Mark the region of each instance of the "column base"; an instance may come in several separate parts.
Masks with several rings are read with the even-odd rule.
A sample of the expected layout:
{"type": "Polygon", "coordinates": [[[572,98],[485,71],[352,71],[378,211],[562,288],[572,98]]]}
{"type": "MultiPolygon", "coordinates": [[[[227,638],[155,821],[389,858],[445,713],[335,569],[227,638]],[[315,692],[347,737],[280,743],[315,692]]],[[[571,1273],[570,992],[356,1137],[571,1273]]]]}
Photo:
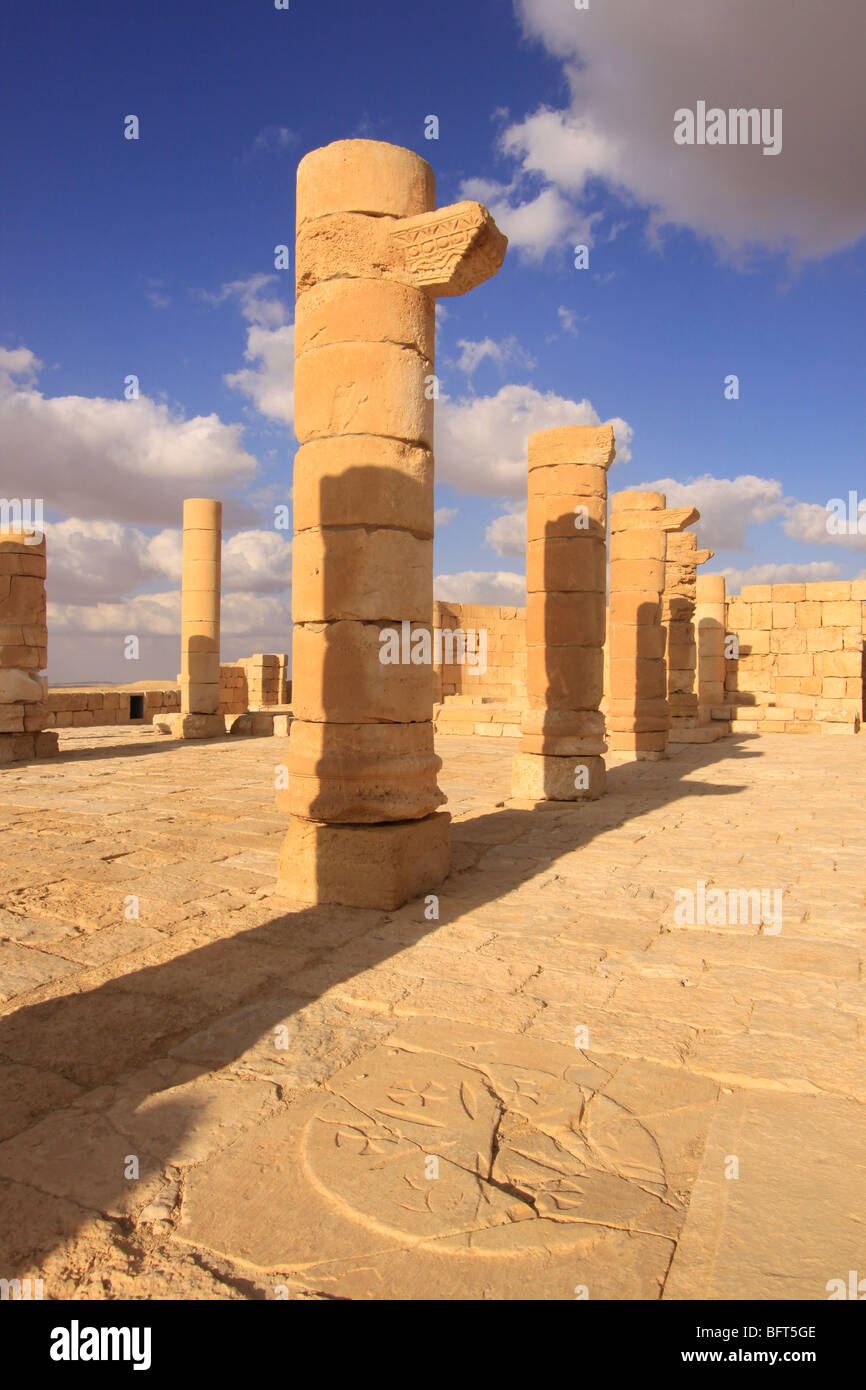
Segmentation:
{"type": "Polygon", "coordinates": [[[522,800],[580,801],[598,799],[606,791],[606,773],[604,759],[600,756],[585,755],[563,756],[519,752],[515,754],[512,764],[512,798],[522,800]]]}
{"type": "Polygon", "coordinates": [[[363,825],[329,824],[292,817],[280,851],[276,894],[307,904],[329,904],[392,911],[413,898],[432,892],[440,886],[450,870],[450,813],[437,812],[418,820],[363,825]]]}
{"type": "Polygon", "coordinates": [[[663,760],[667,755],[668,731],[639,732],[609,731],[608,736],[608,745],[610,752],[636,760],[663,760]]]}
{"type": "Polygon", "coordinates": [[[54,756],[58,754],[58,735],[54,730],[22,733],[0,734],[0,765],[6,765],[10,763],[54,756]]]}
{"type": "Polygon", "coordinates": [[[201,739],[226,736],[225,716],[218,714],[178,713],[155,718],[153,724],[160,732],[169,733],[175,738],[186,739],[201,739]]]}

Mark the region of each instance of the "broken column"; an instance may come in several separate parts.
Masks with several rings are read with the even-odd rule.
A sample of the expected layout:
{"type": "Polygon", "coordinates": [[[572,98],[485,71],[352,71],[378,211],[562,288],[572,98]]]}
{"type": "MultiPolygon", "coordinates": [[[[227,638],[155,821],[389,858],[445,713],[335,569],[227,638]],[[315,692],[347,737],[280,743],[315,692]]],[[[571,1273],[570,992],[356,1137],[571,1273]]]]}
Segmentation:
{"type": "Polygon", "coordinates": [[[278,806],[292,816],[280,857],[278,892],[293,899],[388,909],[439,885],[449,869],[449,816],[442,811],[433,741],[432,599],[434,332],[436,296],[462,294],[497,272],[507,244],[484,207],[471,201],[435,211],[435,180],[429,165],[413,152],[377,141],[340,141],[307,155],[299,164],[297,196],[295,359],[295,429],[301,444],[294,467],[293,616],[293,713],[288,758],[288,788],[277,792],[278,806]]]}
{"type": "Polygon", "coordinates": [[[58,752],[57,732],[43,730],[48,718],[46,706],[47,682],[39,673],[45,668],[47,657],[46,595],[45,591],[46,547],[44,533],[24,528],[10,528],[0,531],[0,764],[50,756],[58,752]]]}
{"type": "Polygon", "coordinates": [[[610,631],[610,696],[607,723],[609,749],[641,759],[659,759],[665,756],[670,721],[665,664],[665,631],[661,621],[667,535],[693,523],[699,516],[694,508],[667,509],[662,493],[626,491],[611,496],[610,631]]]}
{"type": "Polygon", "coordinates": [[[662,602],[662,622],[666,632],[667,694],[671,717],[669,742],[699,741],[705,736],[694,733],[699,725],[697,683],[697,652],[695,622],[697,567],[712,558],[715,552],[707,549],[698,549],[697,536],[691,530],[668,535],[666,543],[665,584],[662,602]]]}
{"type": "Polygon", "coordinates": [[[181,621],[181,713],[167,720],[175,737],[203,738],[226,734],[225,719],[219,712],[221,555],[222,505],[217,499],[185,499],[183,506],[182,604],[181,621]]]}
{"type": "Polygon", "coordinates": [[[521,719],[521,742],[512,766],[512,794],[515,798],[537,800],[579,800],[600,797],[605,787],[605,727],[599,704],[602,697],[605,630],[607,471],[616,453],[612,427],[572,426],[533,433],[529,438],[527,536],[527,597],[526,620],[528,706],[521,719]]]}
{"type": "Polygon", "coordinates": [[[697,576],[695,618],[697,639],[698,700],[699,720],[702,725],[709,725],[713,717],[712,710],[724,706],[726,698],[725,688],[726,670],[725,644],[726,636],[726,585],[724,575],[697,576]]]}

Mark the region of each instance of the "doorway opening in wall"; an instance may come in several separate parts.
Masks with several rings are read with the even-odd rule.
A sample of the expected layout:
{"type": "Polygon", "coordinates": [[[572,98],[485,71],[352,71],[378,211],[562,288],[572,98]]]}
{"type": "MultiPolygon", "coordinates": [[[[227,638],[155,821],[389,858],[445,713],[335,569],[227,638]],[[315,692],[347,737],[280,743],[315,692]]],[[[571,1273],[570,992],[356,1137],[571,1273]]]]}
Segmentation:
{"type": "Polygon", "coordinates": [[[141,694],[130,695],[129,716],[131,720],[143,719],[144,715],[144,696],[141,694]]]}

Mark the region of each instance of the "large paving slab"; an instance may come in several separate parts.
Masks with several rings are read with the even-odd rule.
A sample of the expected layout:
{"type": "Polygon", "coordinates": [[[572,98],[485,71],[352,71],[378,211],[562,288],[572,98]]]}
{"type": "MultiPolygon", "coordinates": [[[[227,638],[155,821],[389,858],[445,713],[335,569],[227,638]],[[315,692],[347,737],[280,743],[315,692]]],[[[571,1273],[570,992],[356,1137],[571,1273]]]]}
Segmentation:
{"type": "Polygon", "coordinates": [[[663,764],[611,761],[608,796],[581,806],[510,801],[511,739],[442,739],[443,783],[453,817],[453,866],[432,919],[421,900],[392,913],[303,907],[272,896],[284,820],[273,808],[274,766],[286,758],[284,738],[177,742],[144,729],[63,730],[58,759],[3,769],[0,781],[0,1276],[41,1276],[49,1298],[826,1299],[828,1282],[863,1267],[862,1155],[866,1138],[866,832],[861,811],[866,739],[741,736],[708,746],[682,746],[663,764]],[[767,894],[782,914],[683,920],[683,891],[767,894]]]}

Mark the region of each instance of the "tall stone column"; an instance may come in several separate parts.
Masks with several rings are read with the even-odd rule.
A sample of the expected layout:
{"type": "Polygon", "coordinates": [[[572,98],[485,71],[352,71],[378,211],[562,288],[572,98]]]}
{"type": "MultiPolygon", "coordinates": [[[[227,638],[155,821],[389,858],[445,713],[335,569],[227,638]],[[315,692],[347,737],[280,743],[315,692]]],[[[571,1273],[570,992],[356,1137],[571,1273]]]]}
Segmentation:
{"type": "Polygon", "coordinates": [[[44,534],[15,527],[0,530],[0,765],[56,754],[58,750],[58,734],[43,729],[48,717],[45,701],[47,690],[46,680],[38,674],[46,667],[47,651],[46,601],[46,544],[44,534]]]}
{"type": "Polygon", "coordinates": [[[666,509],[666,498],[662,493],[626,491],[611,496],[610,631],[610,696],[607,722],[609,747],[615,752],[630,754],[639,759],[658,759],[665,756],[670,721],[665,662],[665,630],[662,624],[662,595],[665,584],[666,537],[699,519],[695,508],[666,509]]]}
{"type": "Polygon", "coordinates": [[[434,752],[432,639],[433,435],[435,297],[464,293],[499,270],[507,243],[484,207],[471,201],[435,211],[435,180],[429,164],[408,149],[353,139],[315,150],[299,164],[297,195],[295,362],[295,426],[300,445],[294,468],[293,616],[293,712],[288,759],[288,789],[277,792],[277,805],[291,816],[279,863],[278,892],[297,900],[389,909],[440,884],[449,868],[449,817],[436,809],[444,800],[436,781],[440,761],[434,752]]]}
{"type": "Polygon", "coordinates": [[[712,709],[724,706],[726,698],[725,687],[726,671],[725,648],[726,626],[726,583],[723,575],[698,575],[696,585],[696,611],[699,719],[702,725],[708,725],[712,719],[712,709]]]}
{"type": "Polygon", "coordinates": [[[669,742],[697,741],[693,731],[698,727],[697,658],[695,619],[697,567],[713,557],[714,551],[698,548],[697,537],[692,530],[668,535],[666,544],[665,585],[662,602],[662,621],[666,631],[667,693],[671,714],[669,742]]]}
{"type": "Polygon", "coordinates": [[[186,738],[204,738],[225,734],[225,720],[219,713],[221,559],[222,504],[218,500],[197,498],[184,500],[183,512],[182,601],[181,624],[181,713],[168,721],[175,736],[186,738]]]}
{"type": "Polygon", "coordinates": [[[526,640],[528,706],[521,719],[521,742],[512,767],[512,795],[518,799],[581,800],[602,796],[605,785],[605,720],[599,709],[603,687],[606,569],[607,471],[616,454],[612,427],[572,426],[533,433],[529,439],[528,471],[526,640]]]}

